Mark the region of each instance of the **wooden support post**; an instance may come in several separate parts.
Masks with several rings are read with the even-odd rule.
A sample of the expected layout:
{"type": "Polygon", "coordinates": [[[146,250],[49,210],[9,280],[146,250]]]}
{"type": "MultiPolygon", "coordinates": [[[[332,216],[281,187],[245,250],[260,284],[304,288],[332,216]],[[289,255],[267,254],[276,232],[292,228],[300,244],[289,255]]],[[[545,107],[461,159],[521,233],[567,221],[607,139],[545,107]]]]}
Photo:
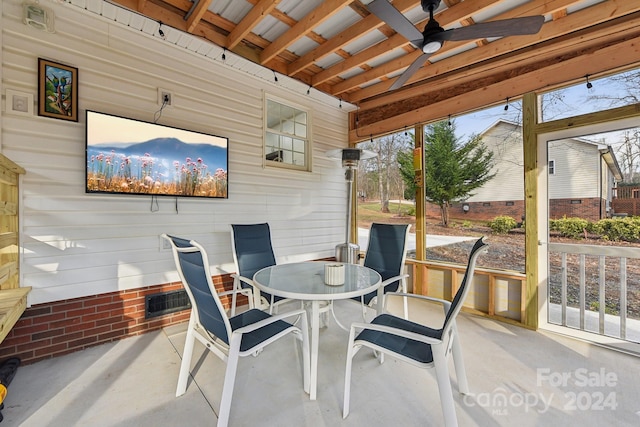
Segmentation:
{"type": "MultiPolygon", "coordinates": [[[[416,206],[416,221],[415,225],[416,243],[416,260],[423,261],[426,259],[426,195],[424,183],[424,151],[423,147],[424,139],[424,129],[423,125],[416,125],[414,135],[415,133],[414,163],[416,190],[415,196],[416,206]]],[[[425,268],[418,268],[414,277],[414,293],[422,295],[426,295],[426,284],[427,276],[425,268]]]]}

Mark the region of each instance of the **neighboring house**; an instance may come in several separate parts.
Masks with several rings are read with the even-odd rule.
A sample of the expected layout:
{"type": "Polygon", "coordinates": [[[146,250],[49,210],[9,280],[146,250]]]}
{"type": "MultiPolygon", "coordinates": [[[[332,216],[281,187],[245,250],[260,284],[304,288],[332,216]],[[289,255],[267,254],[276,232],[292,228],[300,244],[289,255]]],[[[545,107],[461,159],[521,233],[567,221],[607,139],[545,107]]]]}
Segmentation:
{"type": "MultiPolygon", "coordinates": [[[[611,215],[612,189],[616,186],[616,182],[622,180],[622,175],[613,151],[608,145],[581,138],[573,138],[552,141],[548,142],[548,179],[549,215],[552,219],[566,217],[580,217],[594,221],[611,215]]],[[[499,120],[481,134],[485,146],[494,152],[494,178],[484,186],[475,190],[473,195],[463,202],[452,207],[451,212],[452,217],[460,219],[476,219],[489,220],[500,215],[508,215],[520,221],[524,216],[524,189],[522,129],[520,125],[503,120],[499,120]]]]}

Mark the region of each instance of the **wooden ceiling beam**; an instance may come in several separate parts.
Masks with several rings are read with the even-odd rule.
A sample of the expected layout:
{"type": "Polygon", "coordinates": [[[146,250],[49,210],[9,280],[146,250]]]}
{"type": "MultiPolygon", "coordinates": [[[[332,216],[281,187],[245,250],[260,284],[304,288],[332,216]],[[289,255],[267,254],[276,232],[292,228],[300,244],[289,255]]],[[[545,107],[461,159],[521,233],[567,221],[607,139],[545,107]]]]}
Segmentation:
{"type": "MultiPolygon", "coordinates": [[[[348,71],[353,68],[360,67],[364,64],[386,54],[392,50],[405,47],[412,46],[407,39],[397,33],[385,40],[352,56],[344,61],[338,63],[315,75],[311,81],[314,86],[320,84],[348,71]]],[[[436,17],[441,25],[446,25],[469,17],[473,14],[484,10],[491,5],[495,4],[495,0],[479,0],[474,2],[465,2],[457,4],[437,15],[436,17]]],[[[338,95],[351,89],[358,88],[363,84],[369,81],[384,77],[384,75],[376,75],[370,79],[365,77],[362,82],[355,78],[346,84],[335,87],[329,92],[334,95],[338,95]]],[[[416,23],[416,27],[420,28],[425,26],[429,19],[416,23]]],[[[402,68],[402,66],[392,70],[393,64],[391,60],[390,70],[387,74],[402,68]]],[[[397,8],[403,4],[396,5],[394,1],[397,8]]]]}
{"type": "MultiPolygon", "coordinates": [[[[373,14],[370,14],[361,20],[344,30],[340,33],[298,59],[289,65],[288,70],[289,75],[293,75],[308,67],[317,61],[340,49],[354,40],[369,32],[381,27],[386,24],[373,14]]],[[[393,5],[403,13],[415,7],[421,2],[414,0],[397,0],[393,5]]],[[[330,77],[320,82],[321,83],[332,77],[330,77]]]]}
{"type": "MultiPolygon", "coordinates": [[[[578,30],[591,27],[599,23],[634,13],[640,9],[640,3],[630,2],[623,0],[610,0],[568,15],[564,18],[545,23],[538,34],[529,36],[507,37],[495,41],[485,46],[475,48],[462,55],[456,55],[427,65],[421,68],[409,81],[418,81],[427,80],[441,74],[458,69],[463,69],[473,64],[542,42],[555,39],[578,30]]],[[[386,93],[390,83],[386,83],[379,83],[351,93],[344,98],[354,103],[386,93]]],[[[337,83],[331,93],[339,93],[346,87],[350,87],[345,82],[337,83]]],[[[544,11],[544,14],[556,12],[561,2],[557,1],[547,4],[554,9],[544,11]]],[[[372,71],[368,78],[375,76],[379,73],[372,71]]],[[[388,93],[403,92],[404,89],[388,93]]]]}
{"type": "Polygon", "coordinates": [[[311,12],[306,15],[284,34],[264,49],[261,54],[261,64],[265,64],[270,61],[289,46],[312,31],[312,29],[333,16],[341,9],[349,4],[353,0],[328,0],[323,2],[311,12]]]}
{"type": "MultiPolygon", "coordinates": [[[[542,0],[536,0],[535,2],[527,3],[511,10],[503,13],[491,19],[491,21],[526,16],[549,14],[574,4],[577,0],[554,0],[550,1],[542,0]]],[[[394,67],[397,62],[393,60],[388,62],[384,68],[379,66],[368,73],[362,73],[335,85],[331,93],[336,96],[348,90],[356,88],[373,81],[377,80],[386,75],[402,70],[410,65],[405,62],[400,66],[394,67]]],[[[451,50],[458,49],[462,46],[476,45],[477,40],[469,40],[471,41],[451,42],[445,43],[442,49],[430,58],[431,60],[426,63],[409,81],[416,81],[421,79],[418,76],[435,63],[439,62],[438,58],[444,56],[451,50]]],[[[383,85],[378,84],[369,87],[366,95],[361,96],[357,99],[353,96],[353,102],[372,96],[377,87],[377,93],[386,92],[388,87],[391,83],[386,83],[383,85]]],[[[517,38],[522,46],[539,41],[535,34],[534,36],[518,36],[517,38]]],[[[466,18],[466,16],[456,16],[452,22],[456,22],[466,18]]],[[[470,2],[464,2],[454,7],[460,7],[465,4],[470,2]]]]}
{"type": "Polygon", "coordinates": [[[282,0],[260,0],[235,27],[230,33],[227,38],[226,47],[228,49],[232,49],[244,39],[260,21],[262,19],[273,11],[280,2],[282,0]]]}
{"type": "Polygon", "coordinates": [[[196,0],[197,2],[194,7],[192,5],[193,10],[190,9],[191,13],[187,19],[187,32],[192,33],[197,25],[199,24],[201,19],[207,10],[212,0],[196,0]]]}
{"type": "Polygon", "coordinates": [[[524,67],[501,71],[493,76],[466,84],[464,88],[454,86],[460,93],[450,95],[446,92],[440,91],[423,90],[422,100],[418,103],[414,97],[403,101],[412,105],[408,111],[396,115],[388,114],[393,105],[350,113],[350,123],[349,142],[353,143],[367,139],[372,135],[380,135],[390,133],[420,123],[427,123],[446,118],[450,114],[454,116],[502,102],[507,96],[549,89],[583,78],[585,73],[597,74],[616,69],[636,67],[640,64],[640,30],[634,29],[622,34],[619,42],[608,41],[598,44],[580,43],[577,39],[573,50],[565,49],[568,53],[543,60],[536,66],[524,67]],[[427,97],[432,97],[433,102],[428,102],[427,97]]]}

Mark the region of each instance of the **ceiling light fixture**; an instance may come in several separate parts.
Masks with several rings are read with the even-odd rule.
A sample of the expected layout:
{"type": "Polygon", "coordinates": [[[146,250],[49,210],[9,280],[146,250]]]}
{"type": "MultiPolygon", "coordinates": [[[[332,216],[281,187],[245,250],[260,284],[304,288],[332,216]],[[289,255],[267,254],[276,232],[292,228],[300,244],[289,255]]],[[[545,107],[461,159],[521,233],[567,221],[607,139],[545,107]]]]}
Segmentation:
{"type": "Polygon", "coordinates": [[[223,48],[223,52],[221,58],[224,62],[226,59],[226,48],[227,47],[223,48]]]}
{"type": "Polygon", "coordinates": [[[508,111],[509,107],[509,97],[507,97],[506,100],[506,104],[504,108],[504,111],[508,111]]]}
{"type": "Polygon", "coordinates": [[[423,53],[427,54],[431,54],[437,52],[442,46],[442,42],[438,41],[430,41],[425,44],[422,48],[423,53]]]}
{"type": "Polygon", "coordinates": [[[165,36],[165,34],[163,30],[162,29],[162,25],[163,25],[161,21],[159,21],[159,24],[158,33],[160,36],[160,37],[164,38],[165,36]]]}
{"type": "Polygon", "coordinates": [[[278,78],[275,71],[273,71],[274,79],[274,80],[277,84],[278,81],[278,78]]]}
{"type": "Polygon", "coordinates": [[[310,91],[312,87],[310,84],[309,86],[306,93],[308,94],[306,95],[310,95],[310,91]]]}

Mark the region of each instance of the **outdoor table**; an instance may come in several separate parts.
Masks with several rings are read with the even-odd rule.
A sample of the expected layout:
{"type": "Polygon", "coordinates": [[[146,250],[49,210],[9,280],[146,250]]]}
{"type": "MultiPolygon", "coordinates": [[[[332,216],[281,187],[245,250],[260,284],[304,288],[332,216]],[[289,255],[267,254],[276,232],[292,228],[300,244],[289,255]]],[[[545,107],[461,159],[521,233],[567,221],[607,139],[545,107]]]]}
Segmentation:
{"type": "Polygon", "coordinates": [[[254,275],[253,280],[255,284],[260,290],[276,296],[311,302],[311,350],[310,399],[315,401],[317,388],[318,349],[320,317],[320,304],[325,301],[330,304],[334,301],[359,297],[374,291],[378,290],[378,301],[382,301],[381,276],[375,270],[356,264],[345,264],[345,277],[344,284],[336,286],[325,284],[324,272],[326,263],[336,264],[335,262],[321,261],[309,261],[270,266],[260,270],[254,275]]]}

